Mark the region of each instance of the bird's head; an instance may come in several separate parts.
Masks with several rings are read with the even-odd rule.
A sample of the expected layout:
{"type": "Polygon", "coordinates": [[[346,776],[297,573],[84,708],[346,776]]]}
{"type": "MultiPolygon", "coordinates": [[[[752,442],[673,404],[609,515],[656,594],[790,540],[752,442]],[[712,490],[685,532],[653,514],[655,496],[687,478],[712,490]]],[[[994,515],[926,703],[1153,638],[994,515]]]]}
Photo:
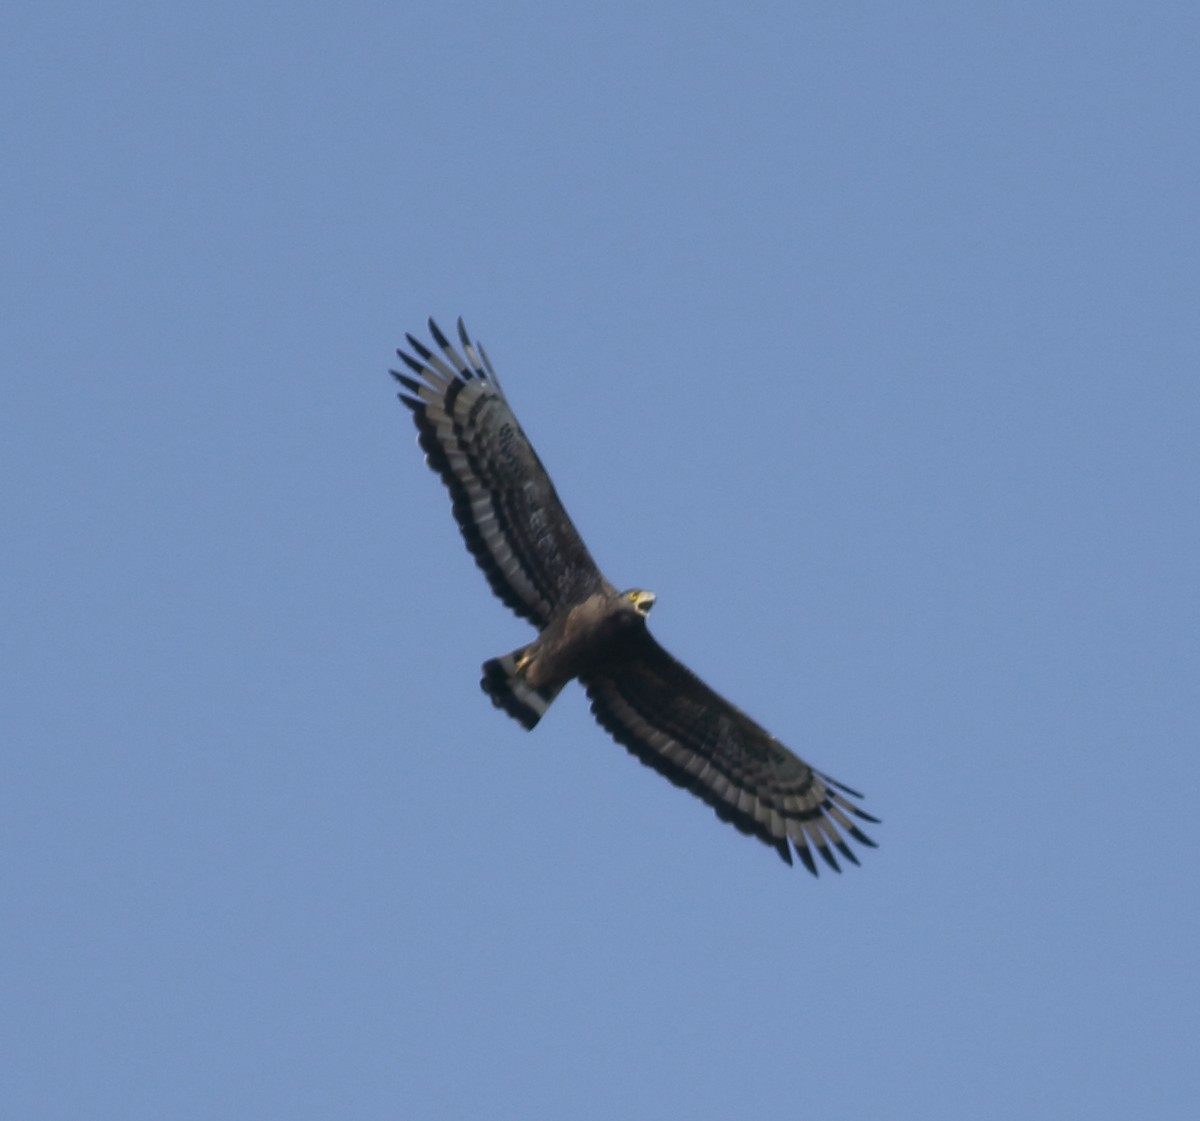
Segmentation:
{"type": "Polygon", "coordinates": [[[643,617],[647,617],[657,598],[654,593],[643,589],[632,589],[623,593],[623,598],[643,617]]]}

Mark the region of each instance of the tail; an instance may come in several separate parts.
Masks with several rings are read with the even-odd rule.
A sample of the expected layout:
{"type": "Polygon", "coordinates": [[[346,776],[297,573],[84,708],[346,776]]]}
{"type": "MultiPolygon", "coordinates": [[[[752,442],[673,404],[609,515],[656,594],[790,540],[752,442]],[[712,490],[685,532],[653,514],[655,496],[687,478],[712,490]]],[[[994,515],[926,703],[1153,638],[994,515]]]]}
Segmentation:
{"type": "Polygon", "coordinates": [[[561,684],[556,686],[536,688],[527,683],[517,663],[524,649],[484,662],[481,687],[491,698],[494,705],[502,709],[528,729],[533,729],[562,688],[561,684]]]}

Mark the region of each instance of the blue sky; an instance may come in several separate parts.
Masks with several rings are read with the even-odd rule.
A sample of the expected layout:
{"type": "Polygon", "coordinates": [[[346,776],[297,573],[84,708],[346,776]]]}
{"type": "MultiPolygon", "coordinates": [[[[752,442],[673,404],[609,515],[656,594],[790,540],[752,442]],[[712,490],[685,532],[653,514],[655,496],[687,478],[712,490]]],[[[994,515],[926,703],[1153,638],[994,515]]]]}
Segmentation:
{"type": "Polygon", "coordinates": [[[0,752],[0,1025],[5,1113],[20,1118],[724,1118],[754,1115],[921,1119],[1193,1117],[1200,1090],[1198,638],[1200,20],[1194,5],[350,4],[8,4],[0,20],[3,347],[0,752]],[[790,870],[612,744],[572,688],[531,735],[493,710],[477,686],[479,663],[530,635],[492,596],[465,552],[386,373],[396,346],[430,316],[467,317],[598,561],[617,585],[654,588],[658,639],[803,756],[866,794],[881,847],[840,878],[790,870]]]}

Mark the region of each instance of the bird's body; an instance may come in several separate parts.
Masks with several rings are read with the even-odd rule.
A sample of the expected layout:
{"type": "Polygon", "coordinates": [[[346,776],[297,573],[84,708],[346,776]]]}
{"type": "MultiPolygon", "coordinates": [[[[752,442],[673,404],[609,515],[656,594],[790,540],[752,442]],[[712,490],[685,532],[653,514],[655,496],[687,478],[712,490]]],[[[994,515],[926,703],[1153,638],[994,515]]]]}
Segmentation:
{"type": "Polygon", "coordinates": [[[534,642],[509,655],[485,662],[482,686],[497,706],[506,710],[528,729],[532,729],[558,692],[573,678],[585,679],[590,675],[599,675],[621,659],[624,645],[637,642],[645,630],[645,620],[655,596],[640,589],[618,594],[610,588],[589,595],[549,622],[534,642]]]}
{"type": "Polygon", "coordinates": [[[408,335],[415,357],[402,351],[399,356],[416,376],[393,372],[406,391],[400,396],[413,412],[422,449],[451,492],[454,512],[465,541],[498,597],[540,631],[531,644],[484,663],[482,685],[495,704],[530,729],[535,726],[560,690],[573,678],[585,685],[597,721],[640,760],[711,804],[718,816],[772,846],[790,864],[792,848],[815,875],[814,849],[834,870],[840,870],[833,849],[853,863],[859,862],[841,834],[873,847],[851,818],[876,821],[850,800],[860,795],[811,768],[657,645],[645,623],[655,595],[640,589],[620,592],[601,574],[565,511],[547,473],[511,411],[484,351],[471,342],[460,319],[461,356],[431,320],[429,325],[441,357],[408,335]]]}

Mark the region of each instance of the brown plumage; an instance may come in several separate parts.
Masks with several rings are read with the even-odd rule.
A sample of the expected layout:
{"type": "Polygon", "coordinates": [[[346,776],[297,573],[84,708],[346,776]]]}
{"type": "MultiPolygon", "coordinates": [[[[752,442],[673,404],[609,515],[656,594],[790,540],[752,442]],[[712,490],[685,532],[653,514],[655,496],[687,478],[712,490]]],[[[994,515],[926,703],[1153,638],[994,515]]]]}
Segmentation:
{"type": "Polygon", "coordinates": [[[814,851],[833,869],[841,871],[834,851],[855,865],[859,862],[844,838],[874,847],[852,820],[878,821],[852,801],[862,796],[809,766],[665,651],[649,633],[645,621],[655,597],[639,588],[620,593],[600,572],[563,507],[544,467],[513,415],[485,352],[471,341],[460,318],[461,355],[430,319],[429,326],[440,356],[408,334],[412,354],[397,352],[411,373],[392,372],[402,386],[401,400],[411,409],[426,458],[450,491],[454,513],[467,546],[499,598],[540,631],[533,643],[484,664],[482,686],[496,705],[532,729],[563,686],[574,677],[585,686],[596,720],[637,758],[711,805],[719,817],[774,848],[790,864],[794,848],[809,871],[817,873],[814,851]]]}

